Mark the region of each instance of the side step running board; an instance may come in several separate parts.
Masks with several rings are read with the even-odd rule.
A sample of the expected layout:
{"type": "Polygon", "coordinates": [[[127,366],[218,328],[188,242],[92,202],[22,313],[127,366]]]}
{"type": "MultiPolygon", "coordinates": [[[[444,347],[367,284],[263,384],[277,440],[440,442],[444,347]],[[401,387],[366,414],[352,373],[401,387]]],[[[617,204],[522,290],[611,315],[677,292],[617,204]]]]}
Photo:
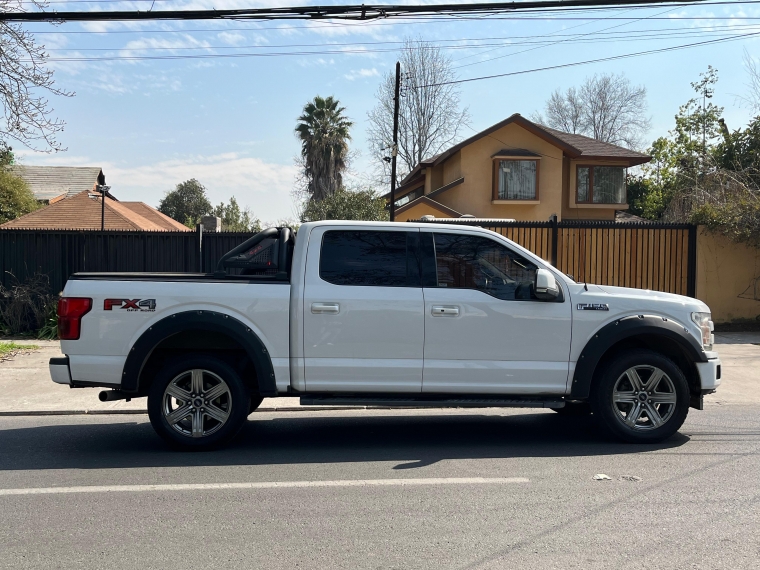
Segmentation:
{"type": "Polygon", "coordinates": [[[408,397],[373,397],[351,396],[302,396],[299,403],[303,406],[314,406],[337,405],[379,407],[417,407],[446,408],[475,408],[500,407],[562,408],[566,405],[564,399],[558,397],[546,398],[515,397],[505,398],[496,398],[486,397],[474,398],[408,397]]]}

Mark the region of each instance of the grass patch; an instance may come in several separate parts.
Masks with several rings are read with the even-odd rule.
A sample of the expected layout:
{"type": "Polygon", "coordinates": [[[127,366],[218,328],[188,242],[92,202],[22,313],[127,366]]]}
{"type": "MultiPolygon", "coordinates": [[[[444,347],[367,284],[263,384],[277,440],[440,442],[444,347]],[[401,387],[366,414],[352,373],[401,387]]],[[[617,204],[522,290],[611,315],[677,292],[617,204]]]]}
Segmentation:
{"type": "Polygon", "coordinates": [[[0,358],[12,355],[20,351],[33,350],[39,349],[39,345],[24,344],[20,344],[12,341],[6,342],[0,341],[0,358]]]}

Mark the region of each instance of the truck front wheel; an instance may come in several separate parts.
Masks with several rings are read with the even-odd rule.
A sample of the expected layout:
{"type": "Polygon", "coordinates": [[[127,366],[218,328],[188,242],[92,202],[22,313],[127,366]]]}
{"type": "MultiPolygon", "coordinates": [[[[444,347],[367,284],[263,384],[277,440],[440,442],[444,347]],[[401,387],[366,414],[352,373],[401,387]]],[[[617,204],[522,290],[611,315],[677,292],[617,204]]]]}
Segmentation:
{"type": "Polygon", "coordinates": [[[673,435],[685,421],[689,406],[689,387],[683,372],[672,360],[658,353],[646,350],[633,350],[621,354],[606,366],[598,378],[591,395],[591,402],[595,417],[618,439],[634,443],[652,443],[659,442],[673,435]]]}
{"type": "Polygon", "coordinates": [[[243,382],[235,370],[222,360],[210,356],[201,355],[177,358],[168,363],[154,379],[148,398],[148,410],[151,423],[157,433],[172,445],[190,449],[206,449],[216,447],[229,441],[236,435],[244,423],[249,412],[250,396],[243,382]]]}

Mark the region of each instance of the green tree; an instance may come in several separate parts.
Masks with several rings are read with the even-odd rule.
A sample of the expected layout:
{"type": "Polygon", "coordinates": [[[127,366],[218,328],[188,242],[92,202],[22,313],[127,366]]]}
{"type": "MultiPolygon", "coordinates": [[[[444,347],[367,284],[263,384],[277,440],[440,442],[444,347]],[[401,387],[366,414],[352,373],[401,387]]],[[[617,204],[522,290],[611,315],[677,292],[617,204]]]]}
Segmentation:
{"type": "Polygon", "coordinates": [[[723,140],[716,147],[714,153],[718,166],[725,169],[734,171],[751,170],[756,184],[760,185],[760,180],[757,176],[760,172],[760,115],[751,121],[746,129],[740,129],[731,134],[723,122],[723,140]]]}
{"type": "Polygon", "coordinates": [[[10,147],[0,145],[0,223],[6,222],[39,209],[41,205],[35,198],[28,185],[23,179],[11,173],[8,167],[14,162],[14,156],[10,147]]]}
{"type": "Polygon", "coordinates": [[[651,219],[666,218],[675,221],[686,221],[709,181],[716,171],[716,151],[724,129],[722,119],[723,108],[715,105],[712,101],[718,79],[717,70],[709,65],[707,71],[700,74],[700,80],[690,83],[696,95],[678,109],[675,119],[675,126],[668,137],[661,137],[654,141],[648,151],[652,158],[651,162],[642,166],[642,176],[629,178],[629,193],[632,213],[651,219]]]}
{"type": "Polygon", "coordinates": [[[230,198],[229,204],[221,203],[211,212],[222,220],[222,231],[245,232],[251,232],[256,233],[261,231],[261,224],[259,218],[254,218],[252,213],[248,207],[241,209],[234,196],[230,198]]]}
{"type": "Polygon", "coordinates": [[[374,188],[367,188],[355,190],[349,190],[341,188],[331,195],[326,197],[320,201],[312,200],[307,201],[301,217],[302,222],[325,220],[352,220],[375,221],[387,221],[389,216],[386,206],[386,200],[374,188]]]}
{"type": "Polygon", "coordinates": [[[351,138],[349,130],[353,123],[344,116],[345,107],[340,107],[339,101],[331,96],[324,98],[318,96],[304,106],[302,114],[299,118],[295,131],[301,142],[301,168],[306,192],[312,200],[319,201],[331,195],[342,187],[342,175],[347,167],[348,157],[348,142],[351,138]]]}
{"type": "Polygon", "coordinates": [[[200,222],[200,218],[212,212],[212,206],[208,199],[205,187],[195,178],[177,184],[174,190],[167,192],[159,204],[158,211],[191,228],[200,222]]]}
{"type": "Polygon", "coordinates": [[[655,183],[653,179],[643,176],[629,175],[627,181],[627,187],[629,210],[630,213],[647,219],[656,220],[661,218],[667,204],[667,198],[662,186],[655,183]]]}

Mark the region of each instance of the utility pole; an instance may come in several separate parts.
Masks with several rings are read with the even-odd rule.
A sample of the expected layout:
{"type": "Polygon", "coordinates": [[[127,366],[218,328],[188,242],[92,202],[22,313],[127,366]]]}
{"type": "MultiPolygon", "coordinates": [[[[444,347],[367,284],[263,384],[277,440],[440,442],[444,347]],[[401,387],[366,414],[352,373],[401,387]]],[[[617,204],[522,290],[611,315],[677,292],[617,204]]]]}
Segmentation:
{"type": "Polygon", "coordinates": [[[104,231],[104,214],[106,194],[110,188],[110,186],[102,185],[97,185],[97,189],[101,194],[101,231],[104,231]]]}
{"type": "Polygon", "coordinates": [[[397,61],[396,66],[395,83],[394,106],[393,135],[393,142],[391,150],[391,180],[390,203],[390,221],[395,221],[395,201],[396,179],[397,160],[398,148],[398,121],[400,101],[401,63],[397,61]]]}

